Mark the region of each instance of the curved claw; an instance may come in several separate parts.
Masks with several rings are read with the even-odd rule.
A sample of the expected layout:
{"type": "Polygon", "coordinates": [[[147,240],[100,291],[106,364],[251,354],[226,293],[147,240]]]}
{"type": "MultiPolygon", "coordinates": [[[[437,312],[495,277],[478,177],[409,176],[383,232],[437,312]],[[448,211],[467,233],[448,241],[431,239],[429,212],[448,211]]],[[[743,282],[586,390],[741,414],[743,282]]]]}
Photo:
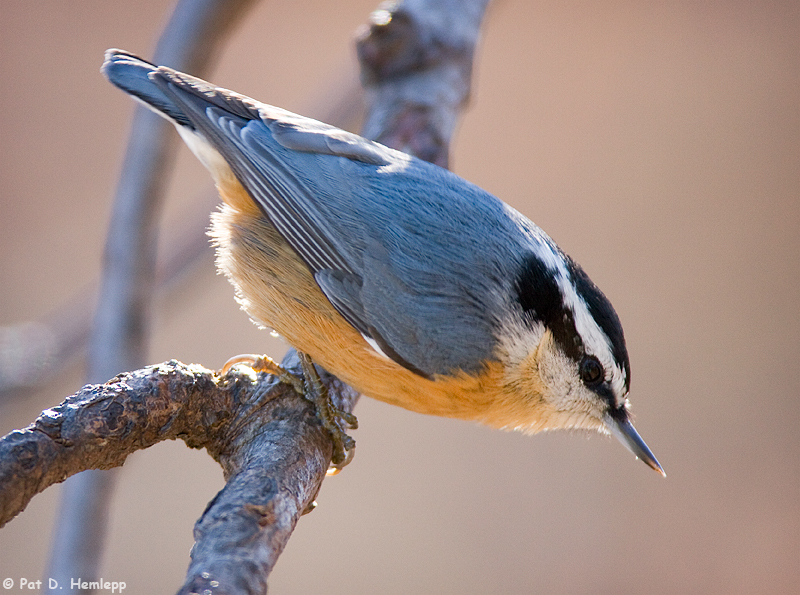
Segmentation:
{"type": "Polygon", "coordinates": [[[239,354],[228,359],[219,371],[219,376],[225,375],[232,368],[236,365],[242,363],[256,370],[256,363],[262,356],[254,354],[239,354]]]}
{"type": "Polygon", "coordinates": [[[251,368],[257,372],[266,372],[275,375],[280,381],[293,387],[301,396],[305,396],[306,392],[303,383],[298,377],[287,370],[271,358],[265,355],[247,354],[241,354],[228,359],[218,374],[224,375],[234,366],[238,364],[244,364],[251,368]]]}

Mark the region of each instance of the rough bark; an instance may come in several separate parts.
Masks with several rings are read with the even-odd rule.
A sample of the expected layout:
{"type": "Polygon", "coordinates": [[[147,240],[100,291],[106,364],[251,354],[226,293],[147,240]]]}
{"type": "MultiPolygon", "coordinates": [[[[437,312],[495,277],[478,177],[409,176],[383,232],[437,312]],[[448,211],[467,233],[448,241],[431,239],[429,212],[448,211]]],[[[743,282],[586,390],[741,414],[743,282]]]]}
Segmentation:
{"type": "MultiPolygon", "coordinates": [[[[35,494],[86,469],[110,469],[122,465],[129,454],[164,440],[183,439],[191,448],[204,448],[222,466],[226,486],[209,505],[195,526],[195,544],[187,580],[180,593],[201,592],[216,585],[215,593],[265,593],[267,578],[303,512],[311,509],[331,459],[331,439],[317,418],[312,404],[273,376],[238,365],[223,376],[203,367],[171,361],[122,374],[101,385],[87,385],[57,406],[43,412],[31,426],[7,434],[0,442],[0,527],[23,510],[35,494]]],[[[323,371],[322,378],[340,408],[351,411],[359,395],[323,371]]],[[[299,374],[299,363],[292,353],[282,362],[289,370],[299,374]]]]}

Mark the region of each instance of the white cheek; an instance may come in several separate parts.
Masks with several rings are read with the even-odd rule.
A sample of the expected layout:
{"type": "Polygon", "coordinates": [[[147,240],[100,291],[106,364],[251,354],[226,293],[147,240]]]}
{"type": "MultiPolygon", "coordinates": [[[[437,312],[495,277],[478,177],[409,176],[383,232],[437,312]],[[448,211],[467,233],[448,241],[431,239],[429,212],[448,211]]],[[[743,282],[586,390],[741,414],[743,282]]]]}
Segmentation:
{"type": "Polygon", "coordinates": [[[601,419],[605,412],[605,406],[594,392],[588,390],[579,377],[577,364],[556,350],[552,349],[544,349],[540,352],[539,365],[539,371],[540,377],[547,390],[544,398],[552,408],[564,418],[561,427],[594,427],[598,424],[588,422],[601,419]]]}
{"type": "Polygon", "coordinates": [[[545,333],[545,327],[541,324],[531,324],[523,320],[518,316],[514,315],[508,317],[503,323],[501,330],[497,337],[497,344],[495,350],[495,357],[500,361],[505,362],[507,367],[513,368],[517,366],[531,354],[536,352],[545,333]]]}
{"type": "Polygon", "coordinates": [[[569,411],[583,408],[575,406],[580,405],[582,385],[577,376],[577,366],[568,358],[562,355],[558,351],[549,349],[541,349],[538,364],[540,377],[547,390],[546,399],[552,407],[558,411],[569,411]]]}

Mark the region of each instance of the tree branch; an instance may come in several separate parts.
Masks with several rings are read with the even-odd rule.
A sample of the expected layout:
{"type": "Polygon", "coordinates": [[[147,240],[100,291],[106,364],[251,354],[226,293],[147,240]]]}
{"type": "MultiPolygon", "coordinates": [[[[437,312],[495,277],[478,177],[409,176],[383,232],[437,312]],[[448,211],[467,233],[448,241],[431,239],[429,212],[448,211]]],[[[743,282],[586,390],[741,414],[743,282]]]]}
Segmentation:
{"type": "Polygon", "coordinates": [[[449,162],[449,146],[458,118],[469,99],[474,53],[488,0],[407,0],[391,7],[382,7],[372,13],[369,25],[361,28],[357,36],[357,48],[361,69],[362,84],[365,88],[368,112],[362,132],[364,136],[446,168],[449,162]]]}
{"type": "MultiPolygon", "coordinates": [[[[46,410],[27,428],[11,432],[0,440],[0,527],[24,509],[33,496],[50,486],[86,469],[108,469],[122,465],[129,454],[165,440],[183,439],[191,448],[204,448],[222,466],[226,485],[210,504],[194,528],[196,540],[187,582],[180,593],[203,592],[214,581],[227,587],[215,593],[264,593],[267,577],[286,544],[300,515],[311,508],[330,462],[333,444],[317,418],[312,404],[270,374],[256,374],[247,367],[235,367],[224,376],[202,367],[172,361],[119,375],[103,385],[87,385],[54,408],[46,410]]],[[[336,399],[336,405],[350,412],[358,397],[356,392],[323,371],[323,381],[336,399]]],[[[282,365],[300,375],[296,354],[289,354],[282,365]]]]}

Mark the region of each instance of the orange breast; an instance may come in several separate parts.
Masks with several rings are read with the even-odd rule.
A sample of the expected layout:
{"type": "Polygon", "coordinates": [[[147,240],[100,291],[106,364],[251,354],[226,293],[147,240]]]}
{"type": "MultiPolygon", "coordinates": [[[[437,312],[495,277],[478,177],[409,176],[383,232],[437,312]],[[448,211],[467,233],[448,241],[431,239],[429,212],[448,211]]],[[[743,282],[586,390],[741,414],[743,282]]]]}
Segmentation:
{"type": "Polygon", "coordinates": [[[529,425],[532,412],[541,406],[539,398],[521,399],[512,386],[506,386],[504,370],[498,361],[488,362],[483,373],[475,375],[461,373],[451,376],[438,376],[433,380],[425,379],[375,352],[358,332],[336,311],[320,289],[306,266],[256,206],[242,186],[236,183],[219,188],[225,202],[220,211],[212,215],[212,237],[217,249],[217,266],[235,286],[237,300],[253,319],[273,329],[299,350],[306,353],[326,369],[367,396],[420,413],[480,421],[495,427],[517,427],[524,417],[529,425]]]}

